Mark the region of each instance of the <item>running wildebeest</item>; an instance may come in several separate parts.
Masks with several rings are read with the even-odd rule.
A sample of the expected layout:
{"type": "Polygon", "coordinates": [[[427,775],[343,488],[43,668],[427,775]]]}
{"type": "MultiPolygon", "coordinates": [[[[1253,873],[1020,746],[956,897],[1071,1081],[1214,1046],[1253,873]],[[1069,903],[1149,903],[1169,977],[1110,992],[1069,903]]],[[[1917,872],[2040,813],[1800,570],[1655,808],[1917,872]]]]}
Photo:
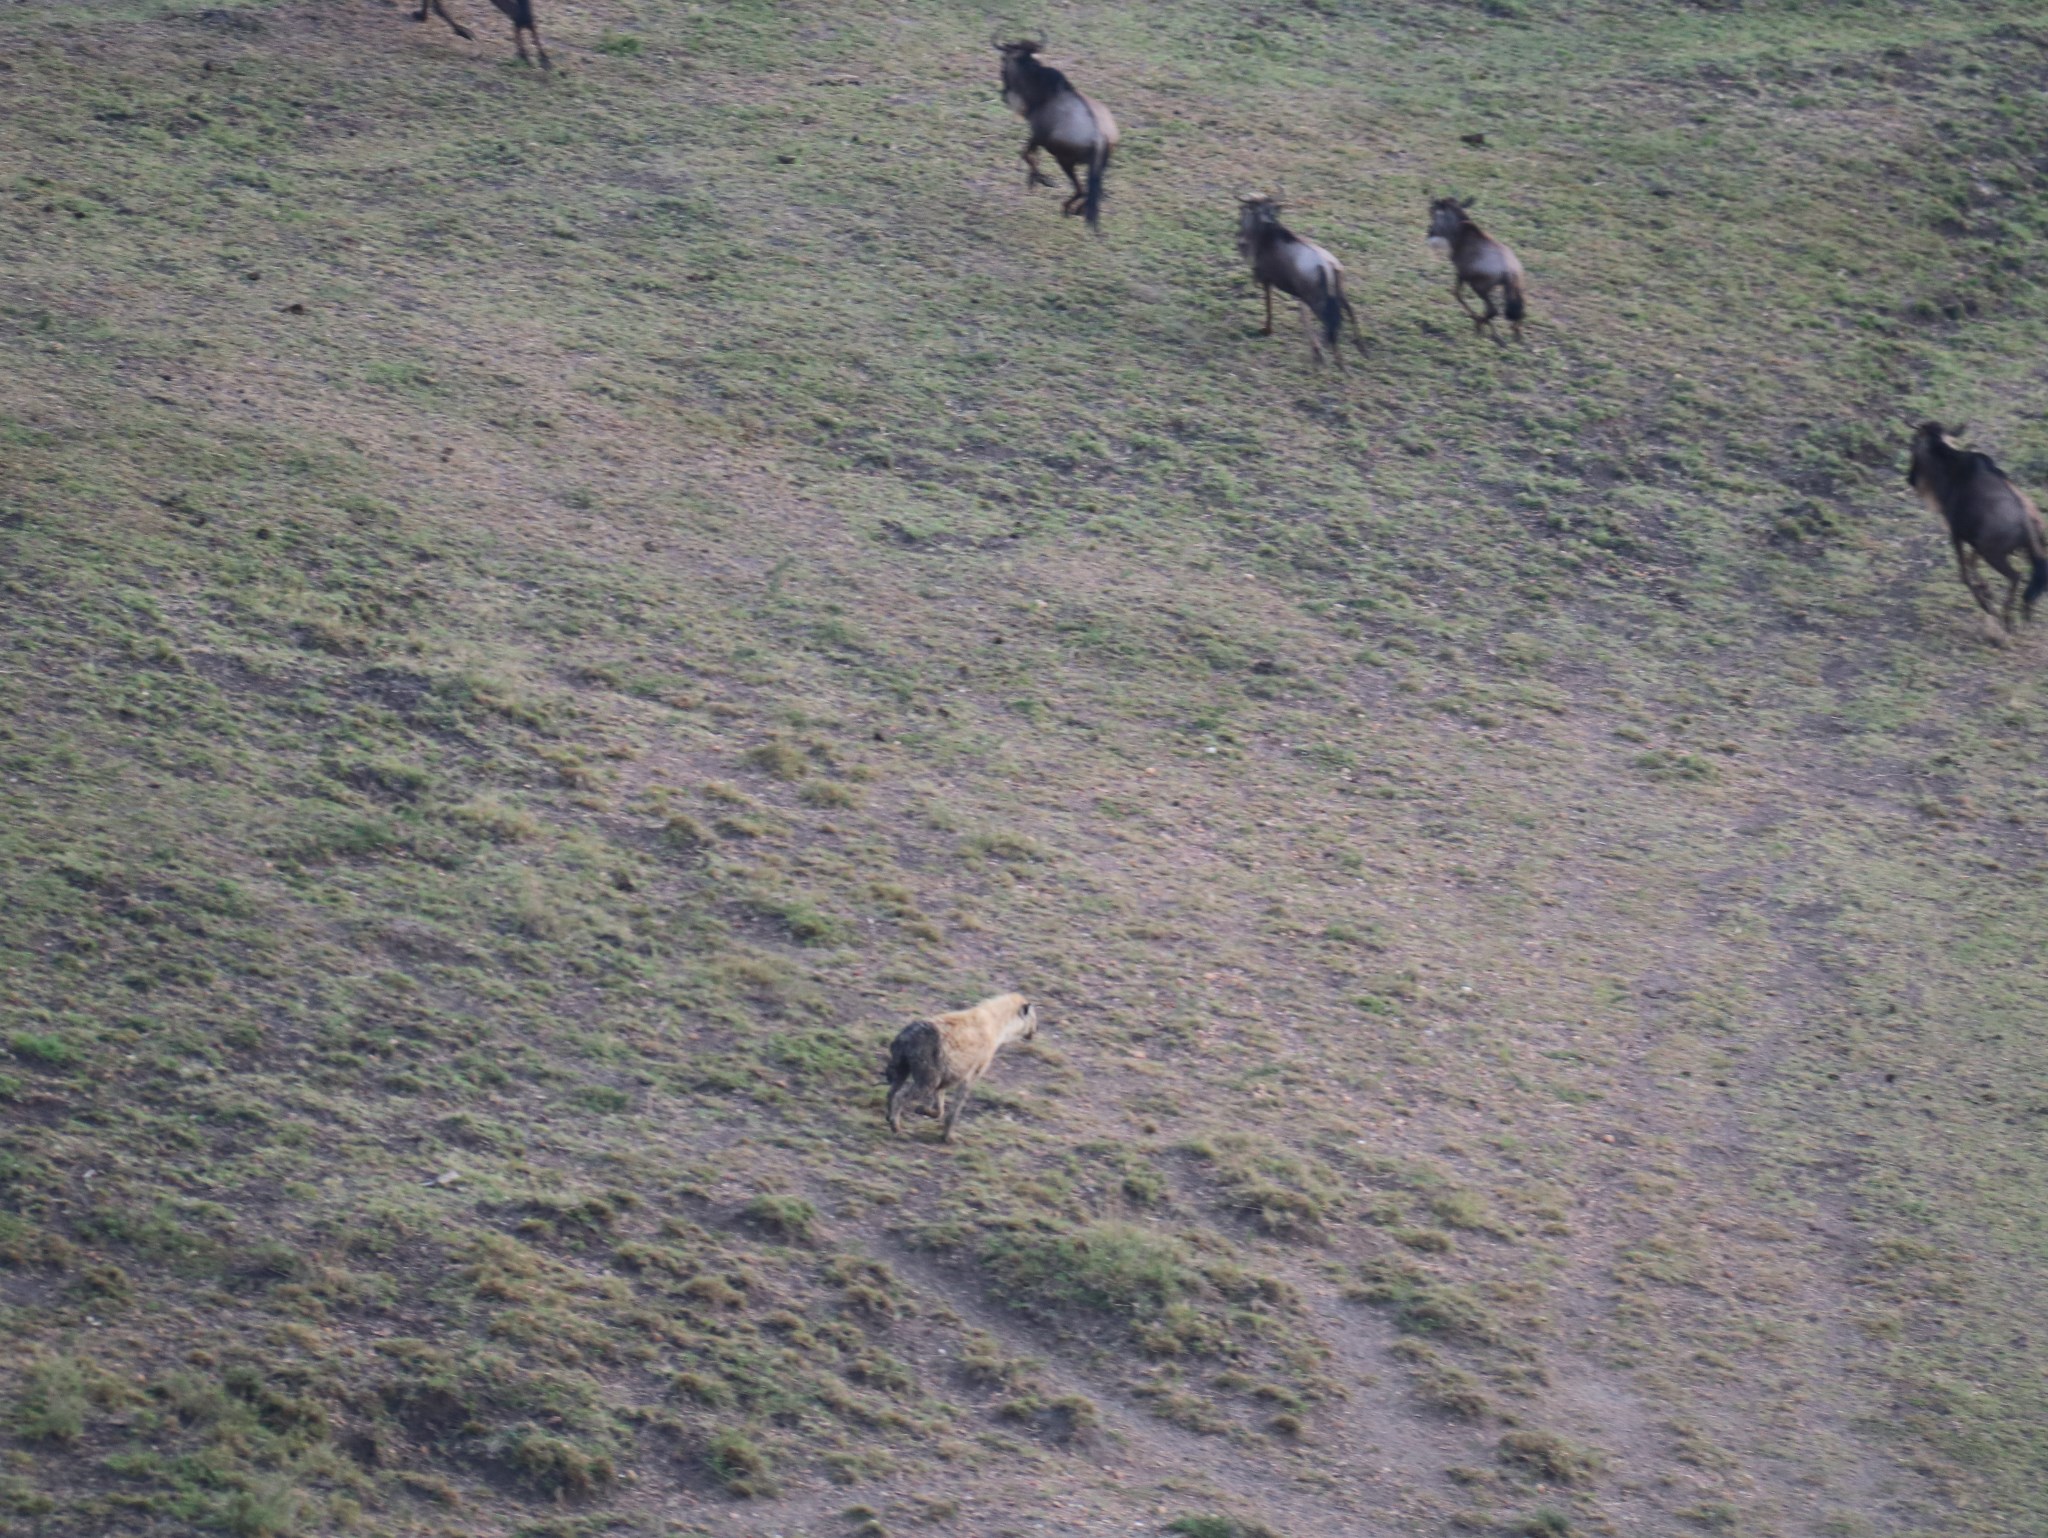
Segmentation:
{"type": "Polygon", "coordinates": [[[1241,199],[1238,248],[1265,293],[1265,322],[1261,335],[1273,335],[1273,293],[1276,288],[1299,301],[1314,358],[1320,363],[1325,343],[1340,368],[1343,362],[1339,344],[1343,320],[1350,317],[1354,342],[1362,354],[1366,351],[1355,312],[1343,291],[1343,266],[1327,250],[1294,234],[1279,222],[1280,203],[1268,196],[1241,199]]]}
{"type": "Polygon", "coordinates": [[[1034,1005],[1024,995],[1013,993],[988,998],[969,1008],[912,1022],[899,1033],[891,1045],[883,1079],[889,1084],[886,1112],[891,1131],[901,1134],[901,1118],[907,1105],[942,1118],[942,1140],[948,1141],[976,1083],[989,1069],[999,1048],[1013,1041],[1035,1037],[1038,1021],[1034,1005]],[[950,1105],[946,1102],[949,1090],[955,1093],[950,1105]]]}
{"type": "MultiPolygon", "coordinates": [[[[1468,216],[1469,203],[1445,196],[1432,201],[1428,243],[1442,249],[1454,266],[1453,294],[1478,331],[1485,333],[1497,316],[1505,315],[1518,341],[1522,339],[1522,324],[1525,314],[1524,270],[1510,247],[1489,235],[1468,216]],[[1468,286],[1484,306],[1484,313],[1474,315],[1462,294],[1468,286]],[[1491,295],[1499,289],[1503,303],[1497,311],[1491,295]]],[[[1497,331],[1492,331],[1495,341],[1500,341],[1497,331]]]]}
{"type": "MultiPolygon", "coordinates": [[[[516,46],[520,62],[530,62],[525,46],[524,34],[531,33],[541,66],[551,70],[551,63],[538,35],[533,9],[533,0],[492,0],[493,4],[512,21],[516,46]]],[[[420,8],[412,18],[417,22],[425,22],[430,14],[438,15],[459,37],[474,41],[474,34],[450,15],[441,0],[421,0],[420,8]]]]}
{"type": "Polygon", "coordinates": [[[1938,422],[1921,423],[1913,435],[1907,481],[1928,508],[1942,517],[1950,535],[1960,577],[1986,614],[2000,620],[2006,632],[2012,632],[2016,598],[2025,617],[2030,619],[2036,602],[2048,587],[2048,539],[2040,512],[1986,453],[1962,449],[1938,422]],[[1975,565],[1980,556],[2008,580],[2008,588],[2001,612],[1975,565]],[[2010,557],[2023,551],[2028,557],[2032,574],[2023,593],[2010,557]]]}
{"type": "Polygon", "coordinates": [[[1030,131],[1022,156],[1028,165],[1027,188],[1056,185],[1041,169],[1037,156],[1041,148],[1050,152],[1073,186],[1073,194],[1063,203],[1063,214],[1083,213],[1090,227],[1098,230],[1106,171],[1120,135],[1112,114],[1077,91],[1061,71],[1039,61],[1036,55],[1044,46],[1043,40],[995,41],[1002,58],[1002,96],[1007,105],[1026,120],[1030,131]],[[1084,163],[1088,171],[1085,188],[1075,169],[1084,163]]]}

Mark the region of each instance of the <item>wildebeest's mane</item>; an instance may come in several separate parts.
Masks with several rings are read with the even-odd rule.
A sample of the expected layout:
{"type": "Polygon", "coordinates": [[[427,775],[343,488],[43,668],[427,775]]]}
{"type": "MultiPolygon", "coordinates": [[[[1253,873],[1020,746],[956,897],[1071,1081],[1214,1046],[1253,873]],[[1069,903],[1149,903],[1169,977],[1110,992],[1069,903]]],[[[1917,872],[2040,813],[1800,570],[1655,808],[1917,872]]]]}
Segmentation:
{"type": "Polygon", "coordinates": [[[1028,108],[1035,108],[1064,91],[1073,90],[1071,84],[1060,70],[1039,60],[1035,55],[1037,44],[1009,45],[1019,50],[1011,60],[1016,72],[1015,85],[1028,108]]]}

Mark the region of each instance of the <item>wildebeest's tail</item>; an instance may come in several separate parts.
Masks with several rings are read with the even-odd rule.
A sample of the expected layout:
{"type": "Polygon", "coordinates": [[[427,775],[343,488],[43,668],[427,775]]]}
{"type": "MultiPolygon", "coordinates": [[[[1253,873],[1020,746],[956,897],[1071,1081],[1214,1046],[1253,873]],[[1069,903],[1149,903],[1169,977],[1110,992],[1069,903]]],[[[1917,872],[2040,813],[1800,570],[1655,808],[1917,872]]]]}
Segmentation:
{"type": "Polygon", "coordinates": [[[1504,285],[1504,316],[1510,323],[1519,324],[1525,317],[1525,298],[1523,284],[1519,277],[1509,276],[1504,285]]]}
{"type": "Polygon", "coordinates": [[[1099,135],[1089,164],[1084,201],[1084,214],[1089,228],[1099,230],[1099,220],[1104,194],[1104,182],[1112,147],[1099,135]]]}
{"type": "Polygon", "coordinates": [[[940,1076],[942,1047],[937,1027],[931,1021],[916,1021],[904,1028],[893,1041],[883,1078],[893,1088],[909,1081],[936,1083],[940,1076]]]}
{"type": "Polygon", "coordinates": [[[1344,310],[1344,301],[1339,286],[1326,274],[1324,278],[1322,296],[1317,308],[1325,341],[1335,356],[1340,336],[1344,310]]]}
{"type": "Polygon", "coordinates": [[[2043,552],[2038,538],[2035,547],[2030,553],[2032,574],[2023,596],[2023,611],[2029,618],[2037,601],[2044,592],[2048,592],[2048,555],[2043,552]]]}

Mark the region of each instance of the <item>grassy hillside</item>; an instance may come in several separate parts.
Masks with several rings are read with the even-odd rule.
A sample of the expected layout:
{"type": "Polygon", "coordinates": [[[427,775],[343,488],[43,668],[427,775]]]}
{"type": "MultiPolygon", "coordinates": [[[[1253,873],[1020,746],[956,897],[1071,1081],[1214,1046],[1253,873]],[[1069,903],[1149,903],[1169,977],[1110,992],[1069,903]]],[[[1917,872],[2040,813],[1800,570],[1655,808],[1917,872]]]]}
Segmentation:
{"type": "Polygon", "coordinates": [[[2042,1031],[2043,636],[1993,645],[1901,477],[1905,422],[1935,414],[2047,488],[2048,28],[2023,4],[1059,4],[1024,19],[1125,127],[1101,242],[1024,186],[986,41],[1003,8],[932,0],[547,1],[552,76],[516,67],[497,14],[463,0],[476,44],[381,4],[13,6],[0,65],[0,1400],[4,1526],[29,1535],[1134,1533],[1439,1534],[2009,1535],[2048,1528],[2048,1042],[2042,1031]],[[904,1018],[1013,986],[1041,998],[1048,1028],[1001,1063],[949,1148],[882,1127],[880,1049],[904,1018]],[[1346,259],[1371,357],[1318,373],[1291,326],[1269,341],[1230,244],[1237,195],[1284,185],[1290,220],[1346,259]],[[1531,270],[1531,344],[1476,341],[1421,239],[1430,191],[1465,192],[1531,270]]]}

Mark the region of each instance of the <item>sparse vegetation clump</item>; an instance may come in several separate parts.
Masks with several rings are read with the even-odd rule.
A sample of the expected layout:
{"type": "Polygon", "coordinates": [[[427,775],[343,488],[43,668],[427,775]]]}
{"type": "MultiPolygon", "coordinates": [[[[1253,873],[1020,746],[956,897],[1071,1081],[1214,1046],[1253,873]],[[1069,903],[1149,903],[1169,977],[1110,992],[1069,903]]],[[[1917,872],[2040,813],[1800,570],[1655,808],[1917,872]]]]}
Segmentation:
{"type": "Polygon", "coordinates": [[[1204,1277],[1187,1248],[1172,1236],[1140,1225],[1105,1221],[1072,1231],[1031,1232],[991,1237],[982,1248],[981,1259],[1003,1292],[1026,1300],[1096,1309],[1141,1321],[1159,1318],[1175,1305],[1206,1290],[1204,1277]]]}
{"type": "Polygon", "coordinates": [[[32,1362],[21,1376],[19,1394],[13,1409],[12,1426],[15,1434],[25,1441],[63,1444],[74,1441],[84,1432],[89,1406],[84,1372],[75,1359],[54,1355],[32,1362]]]}
{"type": "Polygon", "coordinates": [[[769,1454],[747,1435],[736,1429],[726,1428],[715,1433],[706,1445],[705,1460],[707,1468],[729,1494],[746,1498],[760,1498],[774,1495],[778,1488],[769,1454]]]}
{"type": "Polygon", "coordinates": [[[1315,1160],[1240,1133],[1227,1133],[1188,1144],[1188,1150],[1210,1167],[1228,1206],[1249,1218],[1259,1229],[1275,1235],[1302,1236],[1315,1233],[1340,1206],[1339,1191],[1329,1171],[1315,1160]]]}
{"type": "Polygon", "coordinates": [[[813,1204],[803,1198],[786,1194],[766,1193],[754,1198],[745,1209],[747,1218],[765,1231],[777,1237],[797,1242],[807,1242],[812,1238],[817,1219],[817,1211],[813,1204]]]}
{"type": "Polygon", "coordinates": [[[1405,1338],[1395,1344],[1395,1352],[1412,1365],[1412,1385],[1418,1399],[1457,1420],[1482,1421],[1495,1410],[1494,1402],[1475,1377],[1449,1361],[1439,1352],[1420,1339],[1405,1338]]]}
{"type": "Polygon", "coordinates": [[[1401,1330],[1424,1336],[1436,1336],[1497,1345],[1506,1335],[1494,1311],[1465,1288],[1445,1280],[1398,1256],[1391,1255],[1358,1265],[1356,1281],[1347,1286],[1346,1295],[1356,1301],[1386,1306],[1401,1330]]]}
{"type": "Polygon", "coordinates": [[[517,1477],[543,1494],[553,1497],[576,1498],[591,1496],[611,1485],[617,1473],[608,1453],[592,1451],[561,1437],[551,1436],[536,1427],[520,1427],[509,1432],[501,1441],[502,1457],[517,1477]]]}
{"type": "Polygon", "coordinates": [[[1185,1538],[1280,1538],[1273,1530],[1262,1524],[1234,1518],[1209,1515],[1182,1516],[1167,1524],[1165,1530],[1185,1538]]]}
{"type": "Polygon", "coordinates": [[[1501,1456],[1506,1461],[1551,1482],[1566,1484],[1584,1483],[1592,1479],[1602,1466],[1597,1454],[1551,1433],[1539,1430],[1514,1430],[1504,1435],[1499,1444],[1501,1456]]]}

